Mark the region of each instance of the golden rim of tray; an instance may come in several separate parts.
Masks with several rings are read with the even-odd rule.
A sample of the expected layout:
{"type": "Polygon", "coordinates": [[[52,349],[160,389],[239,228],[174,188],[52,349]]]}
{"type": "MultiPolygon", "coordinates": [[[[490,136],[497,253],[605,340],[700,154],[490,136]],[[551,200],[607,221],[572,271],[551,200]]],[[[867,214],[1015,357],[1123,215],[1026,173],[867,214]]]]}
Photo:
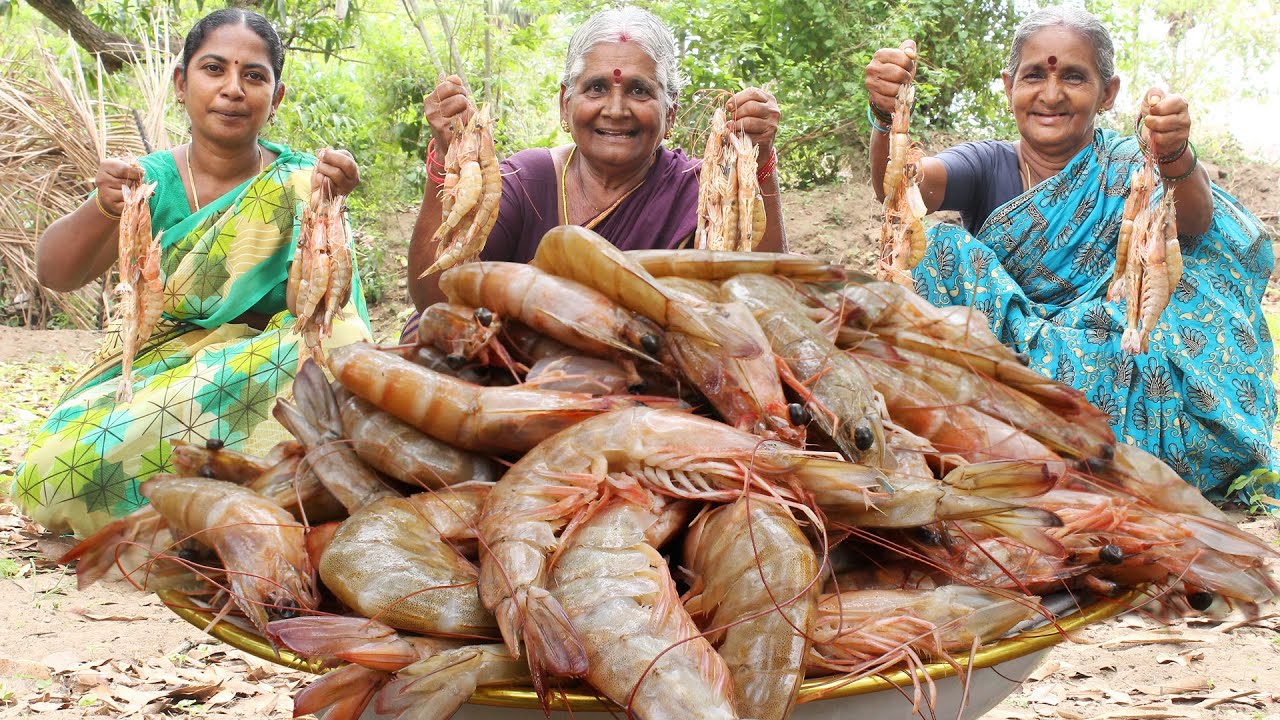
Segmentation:
{"type": "MultiPolygon", "coordinates": [[[[960,670],[985,668],[1028,655],[1061,642],[1071,632],[1122,613],[1142,604],[1148,598],[1145,588],[1139,588],[1114,598],[1102,599],[1046,625],[982,646],[974,654],[955,658],[960,670]]],[[[158,595],[173,612],[213,637],[251,655],[295,669],[315,673],[322,672],[322,662],[302,658],[287,650],[276,650],[260,635],[228,622],[220,621],[210,626],[216,614],[195,605],[184,595],[175,591],[159,591],[158,595]]],[[[878,676],[866,677],[851,681],[835,676],[805,679],[799,692],[798,702],[847,697],[898,687],[910,687],[913,681],[912,674],[904,670],[878,676]]],[[[510,708],[543,709],[533,689],[526,686],[491,686],[478,688],[468,701],[474,704],[510,708]]],[[[612,702],[584,689],[556,690],[550,700],[550,709],[581,711],[617,710],[612,702]]],[[[956,675],[957,667],[947,663],[932,663],[919,670],[935,680],[956,675]]]]}

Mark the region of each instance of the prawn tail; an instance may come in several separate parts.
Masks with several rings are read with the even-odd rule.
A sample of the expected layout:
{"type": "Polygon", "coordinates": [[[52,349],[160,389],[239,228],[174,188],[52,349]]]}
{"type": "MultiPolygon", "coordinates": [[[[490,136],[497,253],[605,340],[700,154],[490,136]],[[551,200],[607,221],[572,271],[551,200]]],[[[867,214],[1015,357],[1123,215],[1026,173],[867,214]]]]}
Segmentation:
{"type": "MultiPolygon", "coordinates": [[[[1059,516],[1052,512],[1042,509],[1004,505],[1005,509],[993,512],[990,505],[979,510],[974,510],[967,516],[974,521],[1044,554],[1059,558],[1066,557],[1067,551],[1059,541],[1047,533],[1045,529],[1063,527],[1063,522],[1059,516]]],[[[998,501],[968,496],[968,500],[984,501],[988,503],[998,503],[998,501]]],[[[940,515],[949,519],[954,518],[948,507],[948,511],[940,511],[940,515]]],[[[980,502],[973,505],[985,504],[980,502]]]]}
{"type": "Polygon", "coordinates": [[[530,587],[527,592],[525,605],[526,617],[523,638],[529,657],[530,666],[536,680],[540,674],[537,670],[544,669],[557,676],[564,677],[581,677],[588,671],[588,660],[585,648],[577,632],[573,627],[564,609],[546,589],[530,587]]]}
{"type": "Polygon", "coordinates": [[[943,483],[954,488],[979,494],[986,497],[1001,498],[1024,498],[1037,496],[1049,491],[1067,474],[1066,464],[1060,460],[1029,459],[1025,460],[1002,460],[972,463],[954,468],[944,476],[943,483]]]}
{"type": "Polygon", "coordinates": [[[764,351],[760,344],[747,333],[735,327],[721,324],[714,326],[703,319],[697,309],[702,305],[682,303],[672,298],[670,308],[670,328],[686,333],[717,347],[721,347],[730,356],[736,358],[754,358],[764,351]]]}
{"type": "Polygon", "coordinates": [[[326,673],[298,692],[293,699],[293,718],[319,713],[329,707],[323,715],[327,720],[358,720],[374,697],[391,679],[391,675],[383,671],[368,668],[352,664],[326,673]]]}
{"type": "Polygon", "coordinates": [[[372,669],[395,672],[417,661],[420,657],[419,651],[411,644],[399,636],[394,629],[380,622],[356,617],[326,616],[304,616],[269,622],[266,635],[274,644],[284,646],[305,657],[334,657],[372,669]]]}
{"type": "Polygon", "coordinates": [[[528,673],[522,662],[513,661],[503,645],[483,645],[463,647],[445,651],[426,658],[402,670],[396,679],[387,685],[375,700],[375,709],[383,715],[421,720],[445,720],[453,715],[462,704],[468,700],[478,686],[485,684],[518,682],[527,679],[528,673]]]}

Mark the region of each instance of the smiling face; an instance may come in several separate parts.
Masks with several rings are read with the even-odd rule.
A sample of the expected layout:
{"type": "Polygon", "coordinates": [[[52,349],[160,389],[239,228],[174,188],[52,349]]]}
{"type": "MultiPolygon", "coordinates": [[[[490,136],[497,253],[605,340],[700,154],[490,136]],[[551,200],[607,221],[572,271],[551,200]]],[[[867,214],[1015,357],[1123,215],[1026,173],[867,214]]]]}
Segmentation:
{"type": "Polygon", "coordinates": [[[1049,27],[1037,32],[1025,41],[1016,75],[1003,74],[1006,93],[1022,139],[1033,149],[1045,155],[1071,155],[1092,142],[1095,117],[1099,111],[1110,108],[1119,89],[1119,77],[1113,77],[1105,83],[1096,64],[1095,50],[1085,37],[1065,27],[1049,27]]]}
{"type": "Polygon", "coordinates": [[[622,174],[643,167],[655,153],[667,128],[674,122],[675,110],[674,104],[664,112],[656,62],[635,42],[600,43],[583,56],[584,65],[568,98],[562,85],[560,101],[562,120],[567,121],[579,152],[593,165],[607,172],[622,174]]]}
{"type": "Polygon", "coordinates": [[[232,146],[256,141],[258,134],[283,96],[284,88],[277,85],[266,43],[259,35],[245,25],[231,24],[215,28],[193,54],[187,68],[175,71],[175,87],[178,98],[184,101],[191,122],[193,135],[217,144],[232,146]]]}

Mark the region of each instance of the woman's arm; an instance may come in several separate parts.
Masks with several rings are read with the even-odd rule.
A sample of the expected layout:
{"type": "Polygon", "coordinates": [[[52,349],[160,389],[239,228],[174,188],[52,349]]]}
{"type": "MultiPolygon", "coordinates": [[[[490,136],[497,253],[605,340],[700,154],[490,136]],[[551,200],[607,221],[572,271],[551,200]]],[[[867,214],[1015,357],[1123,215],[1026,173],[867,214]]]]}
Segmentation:
{"type": "MultiPolygon", "coordinates": [[[[758,164],[762,170],[772,164],[776,167],[774,142],[780,121],[780,112],[776,99],[771,93],[759,88],[749,87],[735,94],[728,104],[732,130],[742,129],[758,149],[758,164]]],[[[765,233],[754,249],[763,252],[787,252],[787,246],[777,172],[771,169],[766,176],[759,178],[766,216],[765,233]]]]}
{"type": "Polygon", "coordinates": [[[411,236],[408,253],[408,291],[418,311],[445,298],[438,286],[438,273],[425,277],[420,277],[434,262],[439,243],[432,238],[442,222],[442,205],[440,196],[444,157],[452,138],[450,123],[456,118],[464,123],[475,110],[460,77],[454,75],[443,80],[424,100],[424,114],[429,124],[433,138],[433,153],[427,157],[427,176],[422,203],[411,236]]]}
{"type": "Polygon", "coordinates": [[[72,291],[84,286],[107,271],[118,256],[117,235],[120,215],[124,206],[123,189],[125,182],[143,181],[143,171],[137,164],[116,158],[108,158],[101,163],[95,181],[98,195],[85,201],[79,208],[53,222],[42,235],[37,245],[36,260],[37,278],[41,285],[55,291],[72,291]]]}
{"type": "Polygon", "coordinates": [[[1210,180],[1206,171],[1199,164],[1194,151],[1188,144],[1191,125],[1188,104],[1180,95],[1166,95],[1161,89],[1152,87],[1146,94],[1147,101],[1142,103],[1140,136],[1157,159],[1166,190],[1173,193],[1178,233],[1182,235],[1197,235],[1205,232],[1210,228],[1213,212],[1213,202],[1210,180]]]}
{"type": "MultiPolygon", "coordinates": [[[[890,144],[890,122],[882,120],[893,113],[899,88],[905,83],[913,81],[916,70],[916,46],[914,40],[906,40],[897,48],[882,48],[876,51],[865,72],[865,85],[873,119],[869,144],[869,157],[871,168],[871,181],[877,200],[884,202],[885,196],[883,185],[890,144]]],[[[922,176],[917,183],[929,213],[941,208],[946,188],[946,172],[942,162],[927,156],[921,161],[922,176]]]]}

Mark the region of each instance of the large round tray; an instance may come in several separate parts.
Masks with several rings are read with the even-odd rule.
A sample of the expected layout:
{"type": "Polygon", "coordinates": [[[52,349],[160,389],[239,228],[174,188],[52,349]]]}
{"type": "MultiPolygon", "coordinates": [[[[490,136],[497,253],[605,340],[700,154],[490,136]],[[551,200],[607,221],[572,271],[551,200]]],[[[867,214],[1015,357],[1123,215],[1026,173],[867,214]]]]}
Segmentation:
{"type": "MultiPolygon", "coordinates": [[[[975,653],[956,658],[967,682],[961,682],[955,667],[947,663],[931,663],[918,672],[934,680],[939,694],[933,711],[937,717],[977,718],[999,703],[1030,674],[1052,647],[1073,631],[1133,609],[1149,598],[1142,588],[1114,598],[1099,600],[1048,623],[981,647],[975,653]]],[[[899,670],[889,674],[850,681],[837,678],[808,678],[802,685],[793,718],[811,720],[842,717],[910,718],[913,674],[899,670]]],[[[215,638],[249,654],[301,671],[320,672],[320,664],[274,648],[256,632],[228,621],[213,622],[215,613],[176,591],[160,591],[159,596],[173,612],[215,638]]],[[[480,687],[454,717],[463,720],[543,717],[542,707],[531,687],[480,687]]],[[[616,705],[587,690],[556,691],[550,702],[553,717],[571,717],[568,712],[620,712],[616,705]]],[[[379,717],[366,713],[365,718],[379,717]]]]}

